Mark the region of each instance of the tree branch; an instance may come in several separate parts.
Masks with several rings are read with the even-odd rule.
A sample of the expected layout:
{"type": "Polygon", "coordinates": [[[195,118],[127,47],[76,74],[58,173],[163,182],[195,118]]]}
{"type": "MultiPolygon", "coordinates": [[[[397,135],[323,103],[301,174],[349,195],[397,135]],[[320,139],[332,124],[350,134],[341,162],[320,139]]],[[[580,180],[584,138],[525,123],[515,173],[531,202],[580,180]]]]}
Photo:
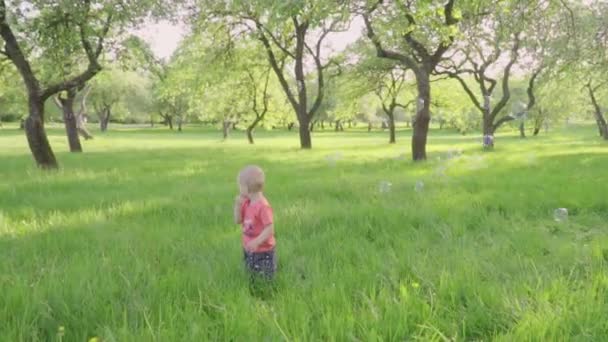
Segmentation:
{"type": "Polygon", "coordinates": [[[295,55],[284,46],[270,30],[266,28],[266,26],[261,23],[257,18],[253,17],[245,17],[248,19],[253,20],[256,25],[257,29],[262,29],[270,38],[273,42],[275,46],[276,46],[287,55],[293,59],[295,59],[295,55]]]}
{"type": "Polygon", "coordinates": [[[518,52],[520,45],[520,36],[521,32],[516,33],[514,39],[514,43],[511,52],[511,57],[507,65],[504,70],[502,82],[502,97],[501,99],[492,110],[491,115],[492,121],[504,107],[508,102],[510,98],[510,93],[509,82],[511,70],[513,66],[517,60],[519,56],[518,52]]]}
{"type": "Polygon", "coordinates": [[[408,68],[412,69],[415,73],[419,70],[419,66],[417,62],[412,58],[403,54],[393,51],[384,49],[381,43],[376,35],[369,17],[372,12],[376,9],[381,0],[373,6],[367,13],[363,14],[363,17],[367,32],[367,36],[372,42],[377,52],[377,57],[384,58],[394,60],[405,64],[408,68]]]}
{"type": "Polygon", "coordinates": [[[511,116],[504,116],[493,125],[493,131],[495,131],[503,124],[510,121],[513,121],[515,118],[511,116]]]}
{"type": "Polygon", "coordinates": [[[295,97],[289,86],[282,69],[279,65],[276,58],[269,41],[261,27],[257,27],[258,29],[259,39],[262,43],[266,50],[270,64],[278,79],[289,101],[294,109],[298,107],[298,102],[295,97]]]}

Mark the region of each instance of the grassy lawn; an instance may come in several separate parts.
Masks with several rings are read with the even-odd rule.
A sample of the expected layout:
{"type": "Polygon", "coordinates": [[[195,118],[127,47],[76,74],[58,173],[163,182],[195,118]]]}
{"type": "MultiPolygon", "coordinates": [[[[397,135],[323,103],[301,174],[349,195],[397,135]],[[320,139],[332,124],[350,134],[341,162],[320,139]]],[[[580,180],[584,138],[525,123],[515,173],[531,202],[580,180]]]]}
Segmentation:
{"type": "Polygon", "coordinates": [[[220,132],[188,128],[181,134],[163,129],[130,129],[117,127],[84,143],[85,154],[69,154],[63,131],[58,126],[48,132],[62,169],[47,174],[35,168],[22,132],[7,124],[0,131],[0,341],[86,341],[95,336],[104,341],[281,341],[353,341],[456,340],[539,341],[562,340],[601,341],[608,335],[608,145],[602,142],[593,126],[562,128],[524,141],[511,132],[497,137],[495,152],[481,152],[480,137],[433,131],[429,138],[429,162],[417,164],[410,162],[409,131],[399,131],[397,146],[388,146],[388,133],[358,131],[314,133],[312,151],[299,151],[295,132],[259,132],[256,145],[248,145],[242,131],[223,143],[220,132]],[[236,172],[249,162],[261,165],[267,173],[267,196],[274,207],[279,265],[276,294],[266,300],[251,296],[242,263],[239,228],[232,224],[231,207],[237,191],[236,172]],[[556,223],[552,212],[561,207],[569,209],[569,220],[556,223]],[[462,157],[447,159],[448,150],[463,149],[462,157]],[[391,192],[380,193],[379,183],[392,182],[391,192]],[[341,156],[332,166],[326,156],[341,156]],[[424,185],[421,191],[414,191],[417,181],[424,185]]]}

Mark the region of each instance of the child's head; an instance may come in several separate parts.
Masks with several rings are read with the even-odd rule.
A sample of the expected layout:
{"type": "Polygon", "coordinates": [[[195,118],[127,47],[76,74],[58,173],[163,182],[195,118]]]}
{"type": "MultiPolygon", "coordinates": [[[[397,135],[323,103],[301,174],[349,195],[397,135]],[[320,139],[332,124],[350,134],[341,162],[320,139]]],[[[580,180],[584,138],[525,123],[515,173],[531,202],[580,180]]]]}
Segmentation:
{"type": "Polygon", "coordinates": [[[265,176],[263,171],[260,167],[253,165],[249,165],[242,169],[239,173],[237,181],[239,185],[241,195],[245,195],[257,193],[262,192],[264,187],[265,180],[265,176]]]}

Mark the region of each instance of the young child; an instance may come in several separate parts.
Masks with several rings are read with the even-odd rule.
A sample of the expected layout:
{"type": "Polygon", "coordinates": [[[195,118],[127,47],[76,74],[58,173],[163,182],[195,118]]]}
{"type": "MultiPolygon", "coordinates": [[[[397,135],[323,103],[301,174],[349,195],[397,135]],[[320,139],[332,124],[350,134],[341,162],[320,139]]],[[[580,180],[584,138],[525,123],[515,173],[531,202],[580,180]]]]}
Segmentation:
{"type": "Polygon", "coordinates": [[[263,194],[265,179],[262,169],[257,166],[247,166],[238,174],[237,181],[239,186],[240,194],[236,197],[234,207],[234,214],[235,224],[242,224],[243,236],[244,257],[246,266],[253,276],[260,276],[268,280],[272,279],[276,270],[274,229],[272,208],[263,194]]]}

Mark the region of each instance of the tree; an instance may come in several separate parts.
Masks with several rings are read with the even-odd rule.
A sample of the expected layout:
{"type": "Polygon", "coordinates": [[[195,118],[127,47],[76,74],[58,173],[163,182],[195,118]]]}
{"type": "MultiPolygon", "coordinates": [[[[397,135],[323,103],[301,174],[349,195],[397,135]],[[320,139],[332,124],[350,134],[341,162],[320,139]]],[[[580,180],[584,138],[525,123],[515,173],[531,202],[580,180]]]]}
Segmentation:
{"type": "Polygon", "coordinates": [[[309,127],[324,99],[326,71],[335,60],[322,57],[323,43],[329,34],[343,28],[349,15],[347,6],[340,3],[320,1],[280,1],[276,0],[256,2],[244,1],[234,1],[200,0],[199,5],[202,18],[208,21],[222,20],[237,33],[244,32],[258,39],[267,55],[267,61],[277,77],[283,91],[296,115],[299,124],[300,142],[301,148],[308,149],[312,147],[311,137],[309,127]],[[312,102],[309,98],[305,65],[308,60],[313,64],[317,91],[312,102]],[[279,62],[285,57],[292,68],[292,75],[279,62]]]}
{"type": "Polygon", "coordinates": [[[458,30],[457,25],[462,15],[460,10],[455,7],[455,0],[449,0],[440,5],[438,1],[414,2],[386,2],[379,0],[364,9],[363,15],[368,37],[372,42],[377,51],[378,57],[394,60],[413,72],[415,76],[418,94],[416,102],[416,114],[413,126],[412,151],[414,161],[426,160],[426,145],[430,119],[431,87],[431,76],[443,56],[455,40],[458,30]]]}
{"type": "Polygon", "coordinates": [[[119,32],[133,21],[147,15],[156,4],[148,0],[130,1],[98,1],[86,0],[76,3],[72,1],[46,2],[29,2],[27,6],[21,6],[21,1],[0,0],[0,37],[2,38],[0,54],[6,57],[15,65],[21,76],[27,91],[29,114],[25,122],[26,136],[34,158],[40,168],[53,169],[59,166],[49,143],[44,126],[44,104],[47,99],[60,92],[76,88],[93,78],[101,69],[100,58],[104,50],[106,40],[111,34],[109,29],[114,28],[112,33],[119,32]],[[40,56],[50,49],[65,48],[70,55],[65,58],[72,60],[76,59],[71,48],[73,42],[78,42],[80,47],[78,51],[87,66],[66,76],[60,81],[45,85],[41,83],[39,75],[32,66],[36,56],[40,56]],[[70,42],[64,46],[59,42],[70,42]],[[60,32],[53,28],[62,27],[60,32]],[[14,9],[11,13],[8,9],[14,9]]]}
{"type": "Polygon", "coordinates": [[[525,137],[523,118],[532,110],[536,103],[534,91],[540,75],[545,71],[550,48],[549,41],[560,30],[555,20],[559,11],[559,4],[546,0],[523,2],[489,2],[481,11],[485,14],[462,22],[462,29],[466,38],[457,48],[457,52],[448,60],[441,64],[441,71],[437,74],[444,74],[458,80],[474,105],[481,112],[485,148],[493,147],[494,142],[493,135],[501,125],[517,118],[522,118],[520,125],[521,136],[525,137]],[[530,75],[526,89],[527,104],[513,113],[503,114],[512,96],[511,85],[512,74],[517,67],[530,75]],[[479,91],[475,91],[468,83],[472,80],[479,91]],[[517,64],[525,58],[525,63],[517,64]]]}
{"type": "Polygon", "coordinates": [[[577,63],[573,67],[575,73],[584,85],[584,88],[588,95],[589,101],[592,106],[595,120],[597,124],[600,135],[606,140],[608,140],[608,125],[601,102],[600,95],[608,90],[608,71],[608,19],[608,3],[602,1],[596,0],[590,2],[586,7],[578,8],[576,12],[579,16],[575,22],[577,24],[576,31],[572,34],[575,38],[573,44],[568,46],[574,50],[569,54],[577,59],[577,63]]]}
{"type": "Polygon", "coordinates": [[[77,89],[72,88],[65,91],[65,98],[61,93],[54,97],[53,98],[58,108],[62,110],[64,123],[66,130],[70,152],[82,152],[82,147],[78,136],[81,135],[87,140],[92,139],[93,138],[86,128],[84,121],[84,116],[86,112],[86,99],[91,88],[86,86],[84,90],[82,87],[77,89]],[[78,95],[78,91],[82,91],[80,109],[76,114],[74,111],[74,103],[78,95]]]}

